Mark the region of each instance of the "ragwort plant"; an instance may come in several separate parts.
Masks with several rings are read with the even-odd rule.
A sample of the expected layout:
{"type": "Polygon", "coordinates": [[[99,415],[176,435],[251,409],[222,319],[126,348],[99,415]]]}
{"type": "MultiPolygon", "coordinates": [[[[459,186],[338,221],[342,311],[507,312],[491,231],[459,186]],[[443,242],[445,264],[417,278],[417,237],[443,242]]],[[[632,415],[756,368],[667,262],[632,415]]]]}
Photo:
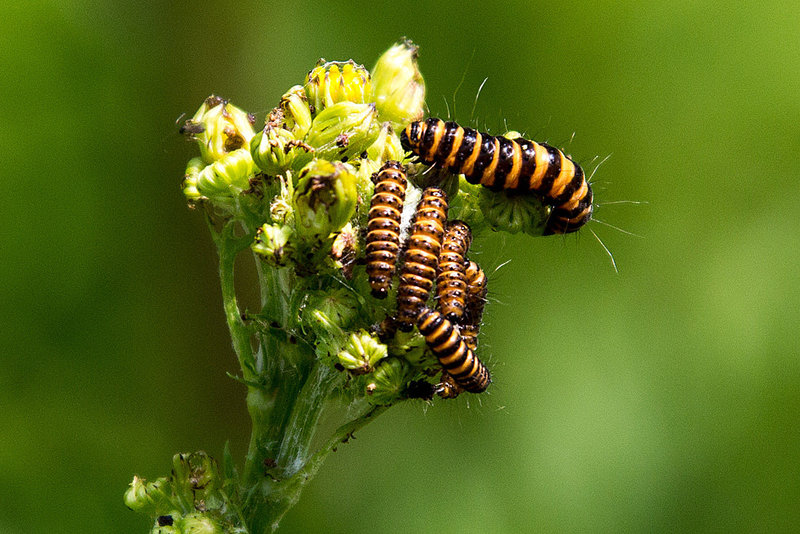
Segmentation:
{"type": "Polygon", "coordinates": [[[181,187],[190,205],[203,214],[219,255],[219,270],[225,315],[242,375],[235,377],[247,388],[246,403],[252,423],[252,434],[243,465],[237,467],[226,444],[221,464],[202,452],[175,455],[171,475],[149,481],[135,476],[124,498],[127,506],[152,518],[154,533],[259,533],[274,530],[329,454],[361,428],[391,406],[412,398],[451,397],[460,392],[437,375],[443,369],[417,329],[407,333],[391,329],[396,287],[383,300],[372,296],[364,263],[364,243],[374,175],[387,161],[401,162],[409,178],[402,232],[424,187],[438,184],[448,193],[450,218],[467,222],[475,234],[489,230],[541,235],[550,210],[532,195],[495,192],[417,163],[401,146],[400,133],[406,125],[423,117],[425,88],[417,63],[417,47],[404,41],[385,51],[371,71],[353,62],[321,62],[308,73],[304,83],[288,89],[257,132],[254,117],[218,96],[209,96],[180,130],[198,143],[199,156],[189,160],[181,187]],[[251,255],[257,267],[260,308],[251,310],[240,307],[234,287],[234,261],[242,252],[251,255]],[[316,436],[327,408],[339,406],[327,414],[347,414],[330,435],[316,436]]]}

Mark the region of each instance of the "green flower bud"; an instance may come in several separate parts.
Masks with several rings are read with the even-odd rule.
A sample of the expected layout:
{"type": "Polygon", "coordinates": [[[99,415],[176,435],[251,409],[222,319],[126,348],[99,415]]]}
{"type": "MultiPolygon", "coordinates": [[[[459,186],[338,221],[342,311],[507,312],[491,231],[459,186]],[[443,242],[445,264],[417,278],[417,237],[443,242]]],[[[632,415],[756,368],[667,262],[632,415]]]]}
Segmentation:
{"type": "Polygon", "coordinates": [[[505,231],[513,234],[521,231],[535,236],[542,235],[548,214],[548,208],[532,195],[522,192],[499,191],[494,192],[482,187],[478,199],[478,203],[487,224],[495,231],[505,231]]]}
{"type": "Polygon", "coordinates": [[[362,104],[370,101],[371,89],[370,74],[363,65],[356,64],[352,59],[346,62],[326,62],[320,60],[317,66],[307,74],[305,84],[305,91],[311,104],[317,113],[340,102],[349,102],[362,104]]]}
{"type": "Polygon", "coordinates": [[[242,148],[229,153],[213,163],[204,167],[197,175],[195,188],[199,194],[213,201],[229,199],[248,189],[250,185],[250,178],[255,174],[255,167],[249,150],[242,148]]]}
{"type": "Polygon", "coordinates": [[[374,104],[361,104],[344,101],[329,107],[318,113],[305,140],[316,151],[315,156],[322,159],[346,161],[359,155],[375,142],[380,132],[380,125],[376,121],[377,113],[374,104]]]}
{"type": "Polygon", "coordinates": [[[124,501],[126,506],[130,509],[136,511],[142,510],[150,506],[152,503],[147,493],[145,480],[138,477],[139,476],[134,476],[133,481],[129,484],[129,488],[124,495],[124,501]]]}
{"type": "Polygon", "coordinates": [[[124,496],[125,505],[132,510],[151,515],[158,514],[173,507],[171,500],[172,484],[168,478],[163,477],[149,483],[144,479],[135,476],[124,496]]]}
{"type": "Polygon", "coordinates": [[[345,165],[322,160],[314,160],[301,171],[293,194],[296,231],[304,238],[317,238],[326,239],[331,233],[340,231],[353,215],[356,207],[357,199],[356,178],[345,165]]]}
{"type": "Polygon", "coordinates": [[[382,361],[377,365],[373,374],[366,386],[367,399],[371,404],[380,405],[385,405],[390,404],[401,398],[401,394],[405,389],[410,378],[410,369],[408,365],[405,361],[398,358],[391,357],[382,361]]]}
{"type": "Polygon", "coordinates": [[[264,173],[273,176],[283,173],[289,169],[298,155],[313,152],[312,148],[301,141],[296,140],[291,132],[283,128],[268,125],[252,138],[250,146],[251,154],[254,162],[264,173]]]}
{"type": "Polygon", "coordinates": [[[225,531],[219,523],[206,514],[199,512],[194,512],[184,516],[174,523],[180,527],[181,534],[221,534],[225,531]]]}
{"type": "Polygon", "coordinates": [[[370,372],[376,363],[387,356],[387,347],[374,337],[363,330],[356,333],[352,333],[349,337],[343,348],[338,355],[339,362],[344,368],[349,370],[354,374],[364,374],[370,372]]]}
{"type": "Polygon", "coordinates": [[[260,256],[266,262],[276,267],[281,267],[286,266],[294,250],[292,243],[290,241],[293,234],[293,229],[287,225],[277,225],[265,224],[258,229],[254,242],[251,246],[253,252],[260,256]]]}
{"type": "Polygon", "coordinates": [[[381,126],[380,131],[375,142],[367,148],[368,159],[377,163],[378,167],[387,161],[393,160],[400,161],[404,158],[405,152],[401,145],[399,137],[394,131],[390,122],[384,122],[381,126]]]}
{"type": "Polygon", "coordinates": [[[173,458],[172,480],[176,493],[190,502],[196,498],[201,498],[216,489],[221,482],[219,477],[216,461],[204,452],[200,451],[195,453],[185,454],[176,454],[173,458]]]}
{"type": "Polygon", "coordinates": [[[298,85],[294,86],[282,96],[279,107],[282,111],[283,117],[283,128],[290,131],[295,139],[303,139],[311,127],[312,119],[312,115],[304,86],[298,85]]]}
{"type": "Polygon", "coordinates": [[[222,158],[227,154],[242,148],[247,148],[254,133],[253,126],[254,120],[253,116],[234,106],[218,96],[212,95],[205,100],[193,118],[187,121],[181,129],[182,133],[190,134],[198,142],[202,158],[208,165],[222,158]]]}
{"type": "Polygon", "coordinates": [[[416,63],[418,47],[409,41],[404,41],[393,46],[381,56],[372,71],[373,99],[379,111],[381,121],[391,121],[398,131],[408,123],[422,118],[424,111],[425,89],[424,81],[416,63]]]}

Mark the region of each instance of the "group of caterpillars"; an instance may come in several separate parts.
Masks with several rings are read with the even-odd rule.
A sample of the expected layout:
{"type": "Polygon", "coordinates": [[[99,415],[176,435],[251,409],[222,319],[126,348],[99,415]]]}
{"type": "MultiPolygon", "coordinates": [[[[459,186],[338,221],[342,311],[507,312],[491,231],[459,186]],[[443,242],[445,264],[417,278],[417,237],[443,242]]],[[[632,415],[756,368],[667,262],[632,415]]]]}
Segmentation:
{"type": "MultiPolygon", "coordinates": [[[[478,264],[466,258],[472,239],[470,228],[464,221],[447,219],[448,203],[446,192],[438,187],[428,187],[423,192],[413,218],[404,250],[404,261],[400,269],[394,326],[408,333],[415,325],[442,366],[442,380],[435,391],[442,397],[453,398],[462,390],[477,393],[485,391],[491,382],[489,371],[475,354],[487,290],[485,274],[478,264]],[[437,310],[426,305],[435,284],[437,310]]],[[[527,140],[492,136],[434,118],[410,123],[401,134],[401,144],[422,162],[465,177],[471,183],[478,183],[493,190],[513,190],[532,194],[552,208],[545,229],[545,234],[574,232],[592,217],[592,191],[580,166],[556,148],[527,140]]],[[[404,168],[398,161],[389,161],[373,177],[375,186],[369,212],[366,242],[366,268],[373,296],[386,299],[402,248],[400,240],[401,220],[407,184],[404,168]]]]}

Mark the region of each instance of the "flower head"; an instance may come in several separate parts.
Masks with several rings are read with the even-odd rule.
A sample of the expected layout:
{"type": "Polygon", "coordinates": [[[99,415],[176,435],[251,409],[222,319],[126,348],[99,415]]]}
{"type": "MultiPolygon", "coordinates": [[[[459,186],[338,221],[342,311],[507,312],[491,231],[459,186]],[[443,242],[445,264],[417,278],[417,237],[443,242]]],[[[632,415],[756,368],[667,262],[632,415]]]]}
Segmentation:
{"type": "Polygon", "coordinates": [[[369,102],[371,91],[370,74],[364,66],[356,64],[352,59],[346,62],[325,62],[321,59],[316,67],[308,73],[304,87],[310,103],[317,113],[326,108],[340,102],[364,103],[369,102]]]}

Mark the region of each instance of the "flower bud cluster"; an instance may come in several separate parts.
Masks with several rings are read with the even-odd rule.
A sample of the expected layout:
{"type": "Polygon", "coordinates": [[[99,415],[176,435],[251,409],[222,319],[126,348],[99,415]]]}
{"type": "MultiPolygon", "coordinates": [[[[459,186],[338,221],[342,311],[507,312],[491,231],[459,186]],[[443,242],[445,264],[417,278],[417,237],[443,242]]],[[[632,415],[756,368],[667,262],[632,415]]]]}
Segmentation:
{"type": "Polygon", "coordinates": [[[196,533],[211,534],[228,532],[225,501],[222,489],[223,484],[216,462],[204,452],[188,454],[176,454],[173,459],[172,474],[168,477],[162,477],[150,482],[135,476],[124,496],[124,502],[128,508],[151,516],[154,520],[153,533],[196,533]]]}
{"type": "MultiPolygon", "coordinates": [[[[442,368],[419,332],[388,332],[378,326],[394,312],[394,292],[383,302],[372,297],[364,264],[365,238],[374,186],[373,177],[387,161],[399,161],[411,179],[405,196],[410,211],[427,185],[441,186],[451,203],[450,217],[468,220],[475,233],[485,228],[513,232],[530,231],[546,218],[540,203],[529,196],[493,192],[437,170],[428,172],[404,151],[399,134],[411,122],[423,118],[425,85],[417,64],[417,47],[408,41],[394,45],[380,57],[371,71],[354,62],[319,62],[301,83],[286,90],[260,130],[254,133],[250,115],[217,97],[209,97],[183,129],[199,143],[201,155],[188,163],[183,189],[189,201],[207,203],[232,220],[239,218],[252,236],[251,250],[267,266],[293,273],[303,298],[292,297],[290,315],[298,319],[292,332],[314,350],[315,356],[348,375],[347,390],[375,404],[390,404],[403,398],[410,383],[431,382],[430,376],[442,368]]],[[[403,233],[411,226],[407,212],[403,233]]]]}

